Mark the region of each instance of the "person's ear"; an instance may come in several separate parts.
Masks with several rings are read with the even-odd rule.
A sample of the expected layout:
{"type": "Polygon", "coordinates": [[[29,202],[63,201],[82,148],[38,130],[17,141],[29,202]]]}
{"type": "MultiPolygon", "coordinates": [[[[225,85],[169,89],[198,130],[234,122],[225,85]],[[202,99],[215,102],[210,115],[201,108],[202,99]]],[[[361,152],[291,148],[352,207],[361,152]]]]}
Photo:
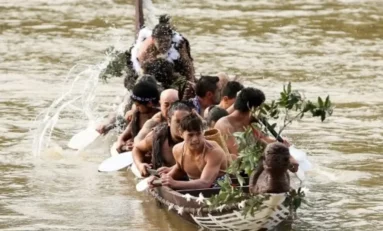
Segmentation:
{"type": "Polygon", "coordinates": [[[229,100],[228,96],[223,96],[222,99],[225,103],[226,102],[229,100]]]}

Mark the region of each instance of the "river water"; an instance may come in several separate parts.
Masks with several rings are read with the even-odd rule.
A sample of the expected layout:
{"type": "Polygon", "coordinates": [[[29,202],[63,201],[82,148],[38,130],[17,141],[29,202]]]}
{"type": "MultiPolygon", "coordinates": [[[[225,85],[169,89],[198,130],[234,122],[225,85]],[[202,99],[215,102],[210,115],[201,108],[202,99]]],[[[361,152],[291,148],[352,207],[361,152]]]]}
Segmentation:
{"type": "MultiPolygon", "coordinates": [[[[307,151],[315,169],[309,173],[306,185],[310,190],[307,205],[303,205],[293,226],[294,230],[379,230],[383,228],[382,132],[383,122],[379,117],[383,112],[383,3],[379,0],[263,0],[259,1],[191,0],[183,1],[159,0],[154,3],[156,13],[166,12],[171,15],[176,28],[190,40],[197,73],[212,74],[223,71],[244,77],[250,84],[263,90],[269,99],[276,98],[283,85],[291,81],[294,88],[305,92],[307,98],[330,95],[335,106],[334,115],[322,124],[316,119],[307,119],[293,124],[285,133],[297,146],[307,151]]],[[[36,153],[33,143],[38,125],[33,120],[69,89],[70,81],[65,82],[69,70],[76,65],[97,65],[106,61],[105,49],[113,45],[121,49],[128,49],[134,38],[133,21],[134,9],[131,1],[117,0],[0,0],[0,230],[198,230],[165,211],[159,209],[148,195],[137,193],[132,175],[126,172],[103,174],[97,172],[97,165],[109,155],[108,149],[113,136],[100,139],[91,149],[78,153],[68,150],[66,144],[70,137],[88,125],[87,116],[79,110],[81,104],[69,106],[62,111],[52,134],[49,148],[36,153]]],[[[106,83],[98,83],[94,98],[93,117],[99,117],[112,109],[123,89],[122,80],[116,78],[106,83]]],[[[84,91],[80,81],[74,89],[77,95],[84,91]]],[[[85,70],[88,66],[77,66],[76,73],[85,70]]],[[[83,75],[89,77],[92,71],[83,75]]]]}

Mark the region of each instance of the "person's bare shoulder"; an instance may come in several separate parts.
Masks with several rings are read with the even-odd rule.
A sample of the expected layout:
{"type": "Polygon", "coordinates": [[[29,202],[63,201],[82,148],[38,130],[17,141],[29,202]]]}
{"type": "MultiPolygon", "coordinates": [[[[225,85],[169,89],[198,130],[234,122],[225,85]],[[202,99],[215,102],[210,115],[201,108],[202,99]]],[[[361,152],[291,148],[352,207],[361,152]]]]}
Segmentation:
{"type": "Polygon", "coordinates": [[[145,137],[144,140],[146,144],[146,145],[151,146],[152,146],[153,139],[154,133],[154,131],[150,131],[145,137]]]}
{"type": "Polygon", "coordinates": [[[182,153],[183,143],[185,142],[180,142],[182,143],[179,143],[174,146],[172,151],[173,153],[174,158],[177,160],[181,157],[182,153]]]}
{"type": "Polygon", "coordinates": [[[214,128],[218,129],[221,133],[222,134],[226,134],[230,133],[233,129],[227,117],[222,117],[224,118],[219,119],[216,123],[214,127],[214,128]]]}
{"type": "Polygon", "coordinates": [[[209,151],[209,155],[206,155],[205,158],[206,158],[205,160],[207,161],[220,162],[224,159],[225,153],[221,146],[216,142],[214,141],[208,141],[209,143],[212,147],[209,151]]]}
{"type": "Polygon", "coordinates": [[[160,121],[161,123],[161,112],[160,111],[156,113],[151,119],[159,123],[160,121]]]}

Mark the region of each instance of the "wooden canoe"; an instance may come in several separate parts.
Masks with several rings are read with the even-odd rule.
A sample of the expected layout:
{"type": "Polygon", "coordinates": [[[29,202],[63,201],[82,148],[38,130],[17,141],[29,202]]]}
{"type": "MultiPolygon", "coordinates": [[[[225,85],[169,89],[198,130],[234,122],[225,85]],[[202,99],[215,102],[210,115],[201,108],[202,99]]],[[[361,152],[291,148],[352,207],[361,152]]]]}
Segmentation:
{"type": "MultiPolygon", "coordinates": [[[[229,230],[237,230],[241,231],[250,230],[270,230],[274,228],[289,216],[289,209],[282,204],[286,198],[286,194],[271,194],[269,200],[264,201],[259,210],[255,212],[254,216],[249,215],[243,216],[242,209],[238,204],[232,205],[228,205],[222,208],[210,208],[206,203],[206,201],[201,203],[202,197],[207,198],[219,193],[220,188],[212,188],[197,190],[173,190],[164,186],[148,190],[149,194],[154,197],[157,201],[167,209],[177,214],[182,218],[188,221],[208,230],[220,231],[229,230]]],[[[248,186],[241,188],[246,192],[248,192],[248,186]]]]}

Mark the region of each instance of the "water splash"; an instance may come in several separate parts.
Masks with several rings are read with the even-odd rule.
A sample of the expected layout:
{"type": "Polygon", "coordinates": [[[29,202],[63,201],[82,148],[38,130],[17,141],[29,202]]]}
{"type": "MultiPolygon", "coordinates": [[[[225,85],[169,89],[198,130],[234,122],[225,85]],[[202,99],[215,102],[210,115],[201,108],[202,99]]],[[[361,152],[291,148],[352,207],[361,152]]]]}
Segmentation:
{"type": "Polygon", "coordinates": [[[99,74],[106,68],[108,64],[114,57],[107,55],[106,59],[101,64],[95,65],[77,64],[70,69],[65,79],[64,86],[68,88],[67,81],[69,84],[69,89],[58,98],[46,109],[37,116],[35,120],[35,126],[33,141],[33,156],[38,157],[44,149],[48,148],[51,140],[52,134],[59,119],[61,113],[65,110],[75,109],[75,110],[79,111],[86,116],[88,122],[88,126],[95,126],[98,117],[94,113],[95,109],[94,100],[95,99],[97,86],[99,82],[99,74]]]}

